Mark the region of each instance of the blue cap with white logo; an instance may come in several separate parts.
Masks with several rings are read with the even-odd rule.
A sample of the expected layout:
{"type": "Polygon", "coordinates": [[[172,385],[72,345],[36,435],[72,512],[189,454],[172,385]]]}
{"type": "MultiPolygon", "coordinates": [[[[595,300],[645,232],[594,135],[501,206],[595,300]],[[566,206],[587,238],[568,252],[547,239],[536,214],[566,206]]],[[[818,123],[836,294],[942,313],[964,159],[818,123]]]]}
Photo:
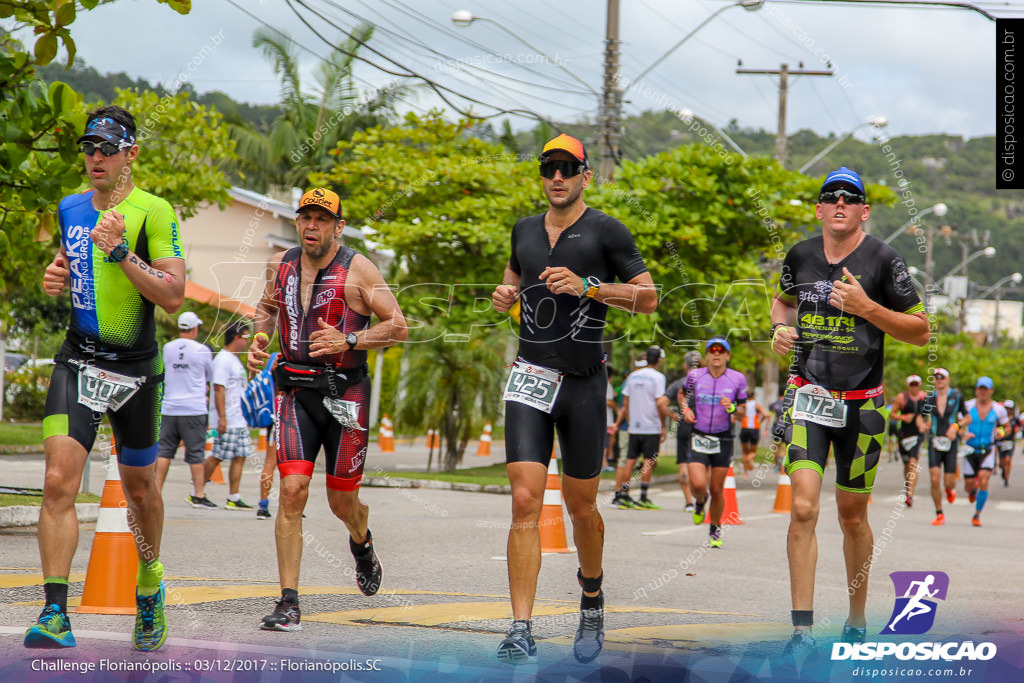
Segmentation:
{"type": "Polygon", "coordinates": [[[824,192],[836,185],[841,185],[843,184],[851,186],[862,194],[866,194],[860,176],[854,171],[844,166],[828,174],[821,188],[820,192],[824,192]]]}

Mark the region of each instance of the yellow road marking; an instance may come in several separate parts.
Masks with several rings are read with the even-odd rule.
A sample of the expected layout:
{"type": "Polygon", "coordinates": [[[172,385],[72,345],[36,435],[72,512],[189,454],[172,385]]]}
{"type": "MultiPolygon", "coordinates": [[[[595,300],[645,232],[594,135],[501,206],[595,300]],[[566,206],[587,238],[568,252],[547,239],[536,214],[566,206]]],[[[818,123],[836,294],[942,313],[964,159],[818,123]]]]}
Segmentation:
{"type": "MultiPolygon", "coordinates": [[[[42,578],[37,569],[37,573],[30,575],[0,575],[0,588],[16,588],[37,585],[42,586],[42,578]]],[[[73,573],[68,578],[69,582],[83,581],[86,575],[82,573],[73,573]]]]}

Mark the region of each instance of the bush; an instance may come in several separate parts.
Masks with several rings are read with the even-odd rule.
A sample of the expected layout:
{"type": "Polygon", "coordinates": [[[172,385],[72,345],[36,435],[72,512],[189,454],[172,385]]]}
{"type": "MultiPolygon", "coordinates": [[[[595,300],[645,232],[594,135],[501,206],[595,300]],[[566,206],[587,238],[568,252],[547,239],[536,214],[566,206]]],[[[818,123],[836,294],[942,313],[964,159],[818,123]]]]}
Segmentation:
{"type": "Polygon", "coordinates": [[[17,371],[8,374],[5,380],[5,400],[4,417],[10,420],[31,421],[42,421],[44,414],[45,401],[53,365],[46,365],[39,367],[30,367],[24,366],[17,371]]]}

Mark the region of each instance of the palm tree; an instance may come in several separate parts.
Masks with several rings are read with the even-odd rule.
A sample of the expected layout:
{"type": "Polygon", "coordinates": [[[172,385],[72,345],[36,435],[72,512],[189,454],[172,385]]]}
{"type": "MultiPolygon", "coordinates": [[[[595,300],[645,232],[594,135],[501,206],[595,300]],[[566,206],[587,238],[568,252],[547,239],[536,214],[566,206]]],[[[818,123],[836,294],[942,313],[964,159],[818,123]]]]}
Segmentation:
{"type": "Polygon", "coordinates": [[[494,336],[476,337],[464,342],[446,342],[443,328],[435,328],[423,331],[428,338],[436,336],[435,340],[406,346],[409,357],[408,371],[403,374],[404,396],[397,411],[396,419],[406,428],[423,430],[437,426],[441,435],[444,471],[453,473],[461,461],[469,440],[480,434],[484,421],[493,421],[497,416],[504,362],[504,345],[496,342],[494,336]]]}
{"type": "Polygon", "coordinates": [[[244,175],[246,184],[252,189],[265,192],[272,186],[283,188],[304,186],[310,173],[327,171],[336,164],[331,153],[339,140],[348,139],[354,131],[392,122],[395,114],[394,104],[408,89],[395,82],[367,94],[361,94],[354,84],[352,70],[355,54],[360,44],[369,40],[374,30],[368,24],[354,28],[353,35],[316,66],[314,73],[315,84],[311,89],[303,90],[295,42],[285,35],[261,28],[254,33],[253,43],[272,64],[275,73],[281,80],[281,113],[267,131],[259,131],[236,122],[231,125],[231,133],[236,142],[239,161],[234,171],[244,175]]]}

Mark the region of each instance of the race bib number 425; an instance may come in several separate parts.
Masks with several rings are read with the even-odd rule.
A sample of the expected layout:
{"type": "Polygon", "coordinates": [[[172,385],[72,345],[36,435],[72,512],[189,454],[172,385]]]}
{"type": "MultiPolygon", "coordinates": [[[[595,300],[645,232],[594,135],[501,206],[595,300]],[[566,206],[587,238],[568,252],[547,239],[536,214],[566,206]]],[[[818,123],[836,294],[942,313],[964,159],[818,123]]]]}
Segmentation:
{"type": "Polygon", "coordinates": [[[554,370],[518,361],[514,365],[507,381],[503,397],[504,400],[517,402],[533,407],[546,413],[550,413],[561,386],[562,375],[554,370]]]}
{"type": "Polygon", "coordinates": [[[840,428],[846,426],[847,406],[844,401],[833,398],[827,390],[819,385],[809,384],[796,390],[794,400],[792,417],[794,421],[802,420],[830,427],[840,428]]]}

